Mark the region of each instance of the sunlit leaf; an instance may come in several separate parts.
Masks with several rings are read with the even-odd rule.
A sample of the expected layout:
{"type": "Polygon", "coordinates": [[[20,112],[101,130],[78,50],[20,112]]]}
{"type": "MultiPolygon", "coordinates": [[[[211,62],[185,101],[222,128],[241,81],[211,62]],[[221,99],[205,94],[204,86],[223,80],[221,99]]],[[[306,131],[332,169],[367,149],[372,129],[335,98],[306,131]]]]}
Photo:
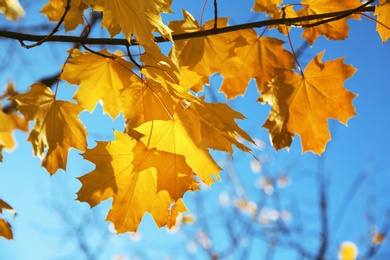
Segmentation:
{"type": "Polygon", "coordinates": [[[381,38],[383,43],[387,41],[387,40],[390,36],[390,0],[379,0],[379,5],[376,6],[375,9],[374,15],[378,16],[377,20],[378,22],[376,25],[376,29],[379,34],[381,38]]]}
{"type": "Polygon", "coordinates": [[[34,154],[43,159],[42,166],[46,168],[50,174],[54,174],[59,169],[66,169],[67,158],[69,149],[72,147],[82,151],[86,150],[86,131],[84,126],[79,119],[78,116],[82,109],[74,103],[63,101],[57,101],[50,88],[41,83],[37,83],[32,85],[29,92],[15,96],[11,99],[17,102],[19,111],[23,114],[26,120],[33,120],[35,123],[34,127],[30,133],[28,140],[32,145],[34,150],[34,154]]]}
{"type": "Polygon", "coordinates": [[[302,75],[291,71],[287,71],[270,82],[268,88],[260,95],[259,102],[270,104],[272,107],[270,114],[264,125],[270,132],[274,147],[277,149],[290,146],[294,134],[299,134],[301,138],[304,152],[310,150],[318,154],[322,153],[325,149],[326,144],[330,139],[330,134],[328,128],[328,118],[338,119],[342,123],[347,124],[348,119],[356,115],[352,100],[356,95],[345,89],[343,85],[344,81],[353,75],[356,71],[351,65],[345,65],[342,58],[330,61],[322,62],[321,60],[324,53],[323,51],[309,63],[302,75]]]}

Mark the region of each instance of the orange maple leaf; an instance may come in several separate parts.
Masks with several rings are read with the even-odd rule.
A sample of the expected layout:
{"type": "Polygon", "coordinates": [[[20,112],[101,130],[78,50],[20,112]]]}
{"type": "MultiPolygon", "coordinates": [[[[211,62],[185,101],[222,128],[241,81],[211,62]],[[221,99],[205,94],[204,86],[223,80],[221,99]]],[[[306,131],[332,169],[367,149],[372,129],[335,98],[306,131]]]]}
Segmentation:
{"type": "MultiPolygon", "coordinates": [[[[347,10],[356,8],[360,6],[361,4],[360,0],[350,0],[346,1],[332,0],[302,0],[301,3],[304,7],[297,12],[297,16],[304,16],[327,13],[347,10]]],[[[326,23],[316,26],[308,28],[304,28],[304,32],[301,36],[304,38],[312,45],[317,38],[322,35],[326,36],[327,39],[339,40],[343,40],[348,37],[349,28],[347,24],[347,18],[342,19],[326,23]]],[[[348,17],[351,18],[360,19],[360,15],[355,14],[348,17]]],[[[312,23],[316,21],[312,21],[307,23],[312,23]]],[[[307,24],[305,21],[303,25],[307,24]]]]}
{"type": "Polygon", "coordinates": [[[390,36],[390,0],[379,0],[379,5],[376,6],[375,9],[374,15],[378,16],[377,20],[378,22],[376,26],[376,29],[378,33],[379,33],[383,43],[387,41],[387,40],[390,36]]]}
{"type": "Polygon", "coordinates": [[[131,35],[135,34],[136,39],[147,51],[160,52],[158,47],[154,40],[153,32],[157,32],[166,38],[172,40],[170,28],[163,23],[160,13],[165,13],[172,12],[170,8],[171,0],[138,0],[130,2],[126,0],[103,0],[101,4],[103,8],[103,17],[102,26],[110,31],[111,36],[115,35],[118,31],[116,24],[119,25],[127,40],[130,42],[133,36],[131,35]]]}
{"type": "Polygon", "coordinates": [[[182,197],[185,192],[198,189],[198,185],[194,178],[194,174],[185,161],[183,156],[164,152],[153,149],[148,150],[144,144],[131,138],[126,134],[115,131],[115,140],[111,142],[98,142],[97,146],[84,154],[84,158],[96,164],[96,169],[81,178],[82,186],[78,193],[78,200],[88,202],[92,207],[104,200],[113,197],[112,207],[106,219],[113,222],[118,233],[129,231],[136,231],[143,216],[146,212],[150,212],[158,226],[166,225],[170,220],[170,205],[182,197]]]}
{"type": "Polygon", "coordinates": [[[80,107],[73,103],[65,101],[57,101],[54,96],[49,87],[41,83],[34,83],[31,87],[29,92],[12,97],[11,99],[17,102],[19,111],[23,114],[26,120],[35,120],[35,125],[27,140],[32,143],[34,154],[43,159],[42,166],[46,168],[50,174],[54,174],[59,168],[66,170],[68,151],[72,146],[81,151],[86,150],[86,130],[81,122],[78,118],[78,114],[83,110],[80,107]]]}
{"type": "Polygon", "coordinates": [[[267,15],[275,15],[275,13],[279,12],[278,6],[284,1],[282,0],[255,0],[255,3],[252,9],[253,10],[259,12],[266,12],[267,15]]]}
{"type": "Polygon", "coordinates": [[[205,184],[209,185],[215,181],[210,175],[214,175],[219,179],[220,168],[214,161],[206,147],[201,147],[202,136],[200,120],[190,111],[184,107],[182,103],[179,103],[176,108],[171,120],[155,120],[147,122],[134,129],[144,135],[140,140],[150,149],[155,148],[160,151],[163,151],[184,156],[186,162],[205,183],[205,184]]]}
{"type": "MultiPolygon", "coordinates": [[[[65,30],[68,31],[76,29],[77,26],[84,23],[84,19],[83,12],[87,7],[81,0],[72,0],[70,3],[70,8],[68,12],[65,17],[64,22],[65,30]]],[[[66,5],[67,5],[67,0],[51,0],[46,4],[45,4],[40,12],[48,17],[49,21],[53,21],[58,22],[64,14],[66,5]]]]}
{"type": "Polygon", "coordinates": [[[241,32],[242,36],[244,36],[248,44],[244,46],[236,48],[234,51],[239,58],[243,61],[237,71],[237,75],[233,77],[225,77],[220,90],[225,93],[228,98],[232,98],[240,94],[244,94],[247,88],[250,79],[255,78],[259,91],[263,91],[264,87],[266,83],[284,70],[291,69],[295,67],[293,54],[285,50],[283,46],[284,42],[276,38],[264,37],[259,37],[254,30],[246,30],[241,32]]]}
{"type": "Polygon", "coordinates": [[[328,118],[338,119],[342,123],[346,124],[349,118],[356,115],[352,100],[356,95],[344,89],[343,82],[354,74],[356,70],[351,65],[345,65],[342,58],[330,61],[321,62],[324,52],[321,52],[308,64],[302,76],[295,72],[291,71],[287,71],[274,79],[270,81],[269,85],[259,99],[260,102],[270,104],[272,107],[270,114],[264,125],[270,132],[274,146],[277,149],[290,146],[293,134],[298,134],[301,136],[303,152],[310,150],[318,154],[322,153],[325,149],[326,144],[330,139],[330,134],[328,128],[328,118]]]}
{"type": "MultiPolygon", "coordinates": [[[[190,70],[194,71],[199,74],[202,78],[201,82],[192,83],[196,86],[208,84],[208,77],[213,74],[218,72],[225,77],[231,76],[232,77],[239,75],[237,73],[242,61],[234,53],[234,48],[246,44],[246,40],[242,37],[240,32],[230,32],[222,34],[183,40],[175,41],[175,44],[170,54],[170,57],[179,64],[179,67],[185,67],[190,70]]],[[[210,20],[201,27],[190,13],[184,10],[183,11],[184,20],[178,21],[173,21],[169,23],[170,28],[176,33],[184,33],[212,29],[214,26],[214,20],[210,20]]],[[[217,23],[218,27],[225,27],[227,24],[228,18],[218,18],[217,23]]]]}
{"type": "Polygon", "coordinates": [[[134,87],[142,84],[141,80],[132,70],[134,65],[118,56],[111,54],[105,50],[99,52],[102,56],[86,52],[84,53],[77,50],[71,50],[72,58],[65,66],[60,78],[67,81],[71,84],[80,85],[80,87],[75,94],[74,98],[82,108],[92,111],[100,100],[104,103],[102,105],[105,112],[109,114],[112,118],[116,118],[125,107],[121,92],[127,87],[134,87]]]}
{"type": "Polygon", "coordinates": [[[199,119],[201,130],[202,140],[200,146],[222,151],[228,152],[232,155],[233,151],[232,146],[233,144],[240,149],[247,152],[251,150],[237,140],[239,137],[253,143],[255,143],[248,134],[237,125],[234,119],[246,119],[243,115],[229,107],[227,104],[221,103],[209,103],[202,100],[193,98],[194,99],[189,99],[190,102],[187,108],[190,111],[199,119]]]}
{"type": "Polygon", "coordinates": [[[13,130],[18,129],[24,131],[28,131],[28,124],[23,118],[19,117],[17,113],[13,112],[9,114],[5,114],[1,109],[1,102],[0,104],[0,145],[7,149],[11,149],[15,146],[15,142],[13,136],[12,137],[13,130]]]}

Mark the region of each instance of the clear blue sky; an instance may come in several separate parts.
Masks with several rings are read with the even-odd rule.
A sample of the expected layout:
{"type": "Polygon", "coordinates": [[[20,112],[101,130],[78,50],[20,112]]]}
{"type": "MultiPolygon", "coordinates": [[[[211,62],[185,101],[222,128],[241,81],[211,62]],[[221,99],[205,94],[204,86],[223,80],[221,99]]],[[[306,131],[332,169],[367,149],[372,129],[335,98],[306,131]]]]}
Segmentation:
{"type": "MultiPolygon", "coordinates": [[[[238,152],[234,156],[233,167],[235,174],[226,170],[229,166],[223,153],[212,154],[225,170],[221,173],[222,181],[213,185],[211,190],[185,195],[185,201],[191,213],[196,215],[197,220],[194,226],[184,226],[172,235],[164,228],[158,229],[149,216],[145,217],[140,227],[141,240],[137,241],[128,234],[117,236],[113,234],[108,222],[103,221],[112,201],[107,201],[90,211],[88,205],[74,200],[81,183],[74,179],[92,170],[95,166],[83,160],[78,151],[71,150],[67,173],[60,171],[52,177],[40,166],[40,160],[32,155],[31,145],[25,141],[28,135],[17,132],[18,147],[10,153],[3,152],[4,162],[0,164],[0,197],[17,209],[17,217],[6,216],[13,226],[15,240],[9,241],[0,238],[0,259],[84,259],[78,239],[103,259],[111,259],[121,255],[131,259],[136,255],[149,259],[163,258],[184,259],[190,257],[191,242],[198,236],[200,228],[210,232],[214,249],[225,251],[229,245],[225,225],[231,225],[236,232],[243,223],[249,223],[251,219],[228,206],[222,207],[219,200],[228,194],[231,202],[238,198],[256,202],[265,209],[276,208],[275,197],[265,195],[262,189],[257,186],[262,175],[275,178],[283,173],[289,177],[289,186],[278,191],[282,207],[293,215],[288,227],[305,227],[313,233],[302,233],[295,241],[307,247],[318,247],[315,234],[318,230],[318,170],[324,171],[328,185],[330,229],[338,227],[337,233],[331,232],[330,257],[336,258],[339,242],[350,240],[362,247],[370,239],[368,231],[372,226],[382,227],[390,216],[390,200],[388,193],[390,179],[389,146],[390,82],[389,78],[390,42],[383,44],[375,30],[375,23],[363,17],[363,21],[349,20],[350,34],[346,41],[328,41],[322,37],[316,41],[312,48],[308,47],[300,58],[301,64],[305,64],[320,51],[326,50],[324,60],[346,56],[345,62],[359,69],[355,75],[345,83],[346,88],[359,95],[354,101],[358,116],[349,120],[347,127],[333,120],[329,121],[333,140],[328,144],[327,151],[321,158],[310,153],[302,155],[299,140],[296,136],[290,151],[283,150],[275,153],[269,142],[268,133],[261,127],[270,111],[268,107],[255,102],[258,94],[252,81],[244,99],[240,97],[227,102],[249,119],[238,123],[254,137],[265,143],[265,149],[254,149],[254,153],[263,162],[263,171],[259,174],[252,171],[250,166],[252,156],[238,152]],[[356,193],[348,200],[349,205],[341,205],[351,186],[356,187],[356,193]],[[342,219],[337,218],[339,210],[347,207],[342,219]],[[362,180],[359,185],[353,186],[355,180],[362,180]],[[83,225],[83,230],[76,231],[83,225]]],[[[27,51],[19,46],[18,42],[0,39],[0,86],[5,86],[9,78],[21,92],[27,90],[29,85],[43,77],[57,73],[66,58],[65,50],[70,48],[70,44],[47,44],[27,51]]],[[[85,111],[80,117],[89,130],[89,148],[94,146],[94,140],[112,140],[112,128],[122,130],[121,120],[112,121],[98,106],[92,115],[85,111]]],[[[232,24],[258,20],[265,17],[250,11],[253,1],[219,1],[219,16],[230,16],[232,24]]],[[[0,28],[10,26],[17,28],[45,23],[47,18],[37,13],[45,1],[21,1],[28,14],[17,25],[0,18],[0,28]]],[[[264,259],[269,247],[263,240],[268,234],[262,234],[259,223],[260,236],[242,237],[240,247],[252,247],[247,258],[264,259]]],[[[62,98],[71,98],[77,87],[61,83],[59,91],[62,98]]],[[[203,0],[185,5],[198,20],[203,0]]],[[[168,20],[172,17],[181,18],[180,4],[184,1],[172,1],[176,15],[167,15],[168,20]]],[[[294,255],[289,250],[283,249],[275,252],[275,260],[294,255]]],[[[208,2],[203,21],[210,20],[213,14],[212,1],[208,2]]],[[[301,30],[297,29],[293,32],[294,45],[299,47],[301,30]]],[[[387,241],[379,253],[390,257],[390,247],[387,241]]],[[[219,76],[214,76],[211,84],[216,91],[221,81],[219,76]]],[[[207,256],[198,244],[197,259],[203,259],[207,256]]],[[[218,101],[224,101],[223,95],[217,94],[218,101]]],[[[275,35],[272,30],[268,35],[275,35]]]]}

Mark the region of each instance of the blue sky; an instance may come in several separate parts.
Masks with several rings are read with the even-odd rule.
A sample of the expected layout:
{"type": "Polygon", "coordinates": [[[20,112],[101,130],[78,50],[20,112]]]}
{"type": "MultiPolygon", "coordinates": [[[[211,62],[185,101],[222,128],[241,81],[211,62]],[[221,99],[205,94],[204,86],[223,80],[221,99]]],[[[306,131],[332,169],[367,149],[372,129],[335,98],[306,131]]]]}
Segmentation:
{"type": "MultiPolygon", "coordinates": [[[[231,165],[225,154],[217,153],[212,154],[224,169],[221,175],[222,181],[213,185],[212,189],[185,195],[185,201],[191,213],[196,216],[195,224],[182,227],[173,234],[164,228],[158,229],[149,216],[145,217],[139,229],[140,241],[127,234],[117,236],[113,234],[109,223],[104,221],[111,202],[107,201],[90,211],[88,205],[74,200],[81,183],[74,179],[92,170],[94,165],[83,160],[78,151],[71,150],[67,173],[60,171],[52,177],[40,166],[40,160],[32,155],[31,145],[26,142],[27,134],[17,132],[18,147],[10,153],[3,152],[4,162],[0,164],[0,197],[17,209],[17,217],[5,216],[12,222],[15,239],[11,241],[0,239],[0,256],[4,259],[86,259],[81,248],[82,243],[102,259],[114,259],[117,255],[132,259],[137,255],[145,259],[165,258],[184,259],[191,257],[202,259],[207,258],[207,253],[200,244],[193,243],[196,238],[206,233],[212,243],[212,249],[216,252],[229,252],[228,225],[241,240],[234,258],[247,252],[250,259],[264,259],[269,252],[277,259],[296,256],[293,249],[286,248],[270,250],[269,242],[273,235],[266,226],[250,219],[248,215],[233,206],[238,199],[256,202],[258,212],[274,209],[283,209],[291,214],[291,220],[286,222],[288,228],[305,228],[295,237],[295,241],[310,249],[318,246],[319,217],[318,213],[319,173],[326,177],[329,208],[330,234],[329,257],[336,258],[339,245],[342,241],[353,241],[363,252],[369,240],[369,228],[385,226],[390,213],[390,199],[387,192],[390,182],[389,139],[390,85],[388,75],[390,52],[389,42],[382,44],[373,22],[363,17],[363,21],[349,20],[350,34],[346,41],[328,41],[322,37],[316,41],[313,47],[308,47],[300,58],[300,62],[303,66],[320,51],[325,50],[324,61],[345,56],[345,62],[359,69],[345,84],[346,88],[359,95],[354,101],[358,116],[349,120],[347,127],[333,120],[328,120],[333,137],[322,157],[307,153],[302,155],[299,137],[295,137],[290,150],[282,150],[276,153],[269,142],[268,132],[262,127],[270,108],[255,102],[259,95],[252,81],[245,96],[227,102],[249,119],[238,123],[255,138],[261,140],[265,147],[260,149],[254,147],[254,154],[261,159],[262,169],[261,173],[254,173],[250,166],[253,156],[236,152],[231,165]],[[275,180],[284,175],[288,176],[289,184],[286,188],[277,188],[271,196],[266,195],[258,182],[267,177],[275,180]],[[242,230],[252,223],[254,232],[249,235],[242,230]],[[352,188],[353,196],[348,195],[352,188]]],[[[21,92],[34,82],[43,77],[57,73],[67,55],[64,51],[70,48],[70,44],[48,44],[26,51],[15,41],[1,39],[0,85],[5,86],[9,78],[21,92]]],[[[94,140],[109,140],[113,137],[112,128],[122,130],[121,118],[113,121],[97,106],[93,114],[84,111],[80,116],[89,131],[89,148],[94,146],[94,140]]],[[[238,5],[236,1],[220,0],[219,5],[219,16],[230,16],[232,25],[265,18],[248,10],[253,6],[253,1],[242,1],[238,5]]],[[[47,19],[42,15],[36,14],[45,2],[20,1],[27,11],[27,16],[15,25],[1,18],[0,27],[18,28],[45,23],[47,19]]],[[[71,98],[77,87],[60,84],[59,92],[62,99],[71,98]]],[[[203,0],[198,3],[186,3],[186,8],[198,19],[203,0]]],[[[293,46],[301,46],[300,28],[292,32],[293,46]]],[[[208,2],[204,15],[204,22],[213,16],[212,1],[208,2]]],[[[180,1],[173,1],[173,8],[177,14],[165,16],[180,19],[180,1]]],[[[380,250],[378,256],[390,256],[389,241],[380,250]]],[[[214,76],[211,83],[214,91],[218,90],[222,78],[214,76]]],[[[216,94],[218,101],[224,101],[223,94],[216,94]]],[[[267,35],[276,35],[273,30],[267,35]]]]}

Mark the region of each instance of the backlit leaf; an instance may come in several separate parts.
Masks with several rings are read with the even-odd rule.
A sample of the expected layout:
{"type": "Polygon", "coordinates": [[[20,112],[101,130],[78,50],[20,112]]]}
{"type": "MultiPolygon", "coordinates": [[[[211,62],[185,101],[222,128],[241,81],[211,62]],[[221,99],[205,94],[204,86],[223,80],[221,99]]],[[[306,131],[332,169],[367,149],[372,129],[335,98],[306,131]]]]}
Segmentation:
{"type": "Polygon", "coordinates": [[[276,38],[264,37],[259,37],[254,30],[246,30],[241,33],[245,38],[248,43],[248,45],[236,48],[235,52],[242,61],[241,66],[239,66],[237,76],[231,77],[225,77],[220,90],[226,94],[229,99],[239,94],[243,95],[245,92],[251,78],[255,78],[259,91],[263,91],[266,83],[284,70],[295,68],[293,55],[289,52],[285,50],[283,46],[284,42],[276,38]]]}
{"type": "MultiPolygon", "coordinates": [[[[134,33],[137,41],[148,51],[159,52],[153,36],[152,32],[158,32],[164,37],[171,40],[171,30],[163,22],[160,13],[162,12],[166,13],[171,12],[170,8],[171,0],[137,0],[133,1],[121,0],[104,0],[103,5],[104,11],[103,16],[105,16],[108,11],[110,18],[105,17],[102,26],[108,29],[115,28],[114,23],[118,24],[121,28],[126,38],[130,42],[134,33]]],[[[111,35],[115,34],[111,31],[111,35]]]]}
{"type": "MultiPolygon", "coordinates": [[[[230,32],[222,34],[177,41],[176,42],[169,56],[176,60],[180,67],[184,66],[189,70],[194,71],[203,77],[201,83],[194,83],[194,85],[204,84],[208,84],[208,77],[213,74],[218,72],[225,77],[233,77],[238,75],[238,69],[241,65],[242,60],[234,55],[234,48],[246,44],[246,40],[242,37],[240,32],[230,32]]],[[[173,30],[175,34],[212,29],[214,25],[214,20],[210,20],[201,27],[191,14],[184,10],[183,11],[184,20],[170,22],[169,26],[173,30]]],[[[217,21],[218,27],[223,27],[227,26],[228,18],[219,18],[217,21]]]]}
{"type": "Polygon", "coordinates": [[[17,102],[19,111],[23,114],[26,120],[33,120],[35,123],[34,127],[30,133],[28,140],[32,145],[34,150],[34,154],[43,159],[42,166],[46,168],[50,174],[54,174],[59,169],[66,169],[67,158],[69,149],[72,147],[82,151],[86,150],[86,131],[82,123],[78,118],[78,114],[83,110],[80,107],[73,103],[65,101],[57,101],[50,88],[41,83],[37,83],[32,85],[29,92],[15,96],[11,99],[17,102]]]}
{"type": "Polygon", "coordinates": [[[16,21],[17,20],[24,16],[25,12],[18,0],[0,0],[0,12],[3,13],[6,18],[12,20],[16,21]]]}
{"type": "MultiPolygon", "coordinates": [[[[65,30],[68,31],[73,30],[80,24],[84,24],[83,10],[87,8],[87,5],[83,4],[81,0],[72,0],[70,3],[70,8],[68,12],[65,17],[64,22],[65,30]]],[[[67,3],[67,0],[51,0],[46,4],[45,4],[41,10],[41,13],[47,16],[49,20],[54,22],[58,22],[64,14],[67,3]]]]}
{"type": "Polygon", "coordinates": [[[387,41],[387,40],[390,36],[390,0],[379,0],[379,5],[376,6],[375,9],[374,15],[378,16],[377,20],[378,22],[376,25],[376,29],[378,33],[379,33],[383,43],[387,41]]]}
{"type": "MultiPolygon", "coordinates": [[[[297,16],[303,16],[328,13],[347,10],[357,8],[362,4],[359,0],[350,0],[346,1],[334,0],[302,0],[301,3],[304,7],[297,12],[297,16]]],[[[342,19],[326,23],[316,26],[308,28],[304,28],[304,32],[301,37],[305,38],[312,45],[317,38],[322,35],[326,36],[327,39],[338,40],[343,40],[348,37],[349,28],[347,24],[347,18],[342,19]]],[[[353,15],[347,17],[350,18],[360,19],[360,15],[353,15]]],[[[317,21],[311,21],[307,23],[312,23],[317,21]]],[[[305,21],[303,24],[307,24],[305,21]]]]}
{"type": "Polygon", "coordinates": [[[327,143],[330,139],[330,134],[328,128],[328,118],[338,119],[342,123],[346,124],[349,118],[356,115],[352,100],[356,95],[344,89],[343,82],[353,75],[355,70],[352,66],[344,64],[343,58],[324,62],[324,64],[321,60],[324,53],[323,51],[308,64],[302,76],[295,72],[287,71],[271,81],[267,89],[260,95],[259,102],[271,104],[272,108],[269,117],[264,125],[270,132],[274,146],[277,149],[290,146],[294,134],[299,134],[301,138],[304,152],[310,150],[318,154],[323,152],[327,143]]]}
{"type": "Polygon", "coordinates": [[[111,54],[105,50],[99,52],[106,57],[87,52],[83,53],[76,50],[71,51],[73,57],[70,59],[69,63],[65,65],[63,73],[61,75],[61,79],[65,80],[72,84],[81,85],[75,94],[74,98],[82,108],[92,111],[100,100],[103,101],[103,106],[104,112],[108,113],[112,118],[116,118],[124,107],[124,101],[121,95],[122,91],[127,87],[137,87],[142,85],[142,81],[136,74],[132,72],[133,64],[125,60],[118,56],[111,54]]]}
{"type": "Polygon", "coordinates": [[[78,200],[88,202],[92,207],[104,200],[113,197],[113,205],[106,219],[114,223],[117,232],[136,231],[144,213],[149,212],[153,217],[158,226],[166,225],[170,220],[170,205],[182,197],[185,192],[198,189],[198,185],[195,181],[192,171],[186,163],[183,156],[168,153],[152,149],[148,150],[144,144],[131,138],[126,134],[115,132],[115,140],[111,142],[98,142],[97,146],[84,154],[84,158],[96,164],[96,169],[88,174],[79,178],[83,185],[78,193],[78,200]]]}

